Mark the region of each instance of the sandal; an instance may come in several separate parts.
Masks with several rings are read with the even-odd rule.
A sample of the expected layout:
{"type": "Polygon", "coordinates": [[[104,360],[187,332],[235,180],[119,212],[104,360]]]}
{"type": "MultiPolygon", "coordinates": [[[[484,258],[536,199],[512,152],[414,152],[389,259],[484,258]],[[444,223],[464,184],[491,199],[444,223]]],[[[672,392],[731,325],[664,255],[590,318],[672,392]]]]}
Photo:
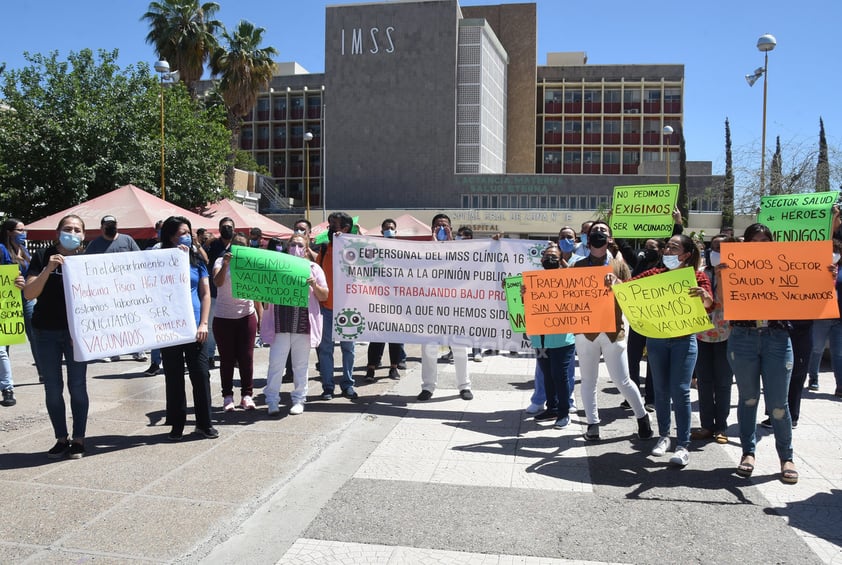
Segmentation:
{"type": "Polygon", "coordinates": [[[797,484],[799,476],[798,472],[794,468],[794,464],[791,460],[787,460],[782,463],[781,477],[781,481],[786,484],[797,484]],[[786,465],[789,464],[793,466],[788,468],[787,469],[786,465]]]}
{"type": "Polygon", "coordinates": [[[714,438],[717,444],[726,444],[728,443],[728,439],[725,433],[723,432],[718,432],[714,434],[714,438]]]}
{"type": "Polygon", "coordinates": [[[739,464],[736,469],[736,475],[747,478],[751,476],[754,470],[754,466],[755,458],[754,454],[745,454],[743,455],[739,464]]]}

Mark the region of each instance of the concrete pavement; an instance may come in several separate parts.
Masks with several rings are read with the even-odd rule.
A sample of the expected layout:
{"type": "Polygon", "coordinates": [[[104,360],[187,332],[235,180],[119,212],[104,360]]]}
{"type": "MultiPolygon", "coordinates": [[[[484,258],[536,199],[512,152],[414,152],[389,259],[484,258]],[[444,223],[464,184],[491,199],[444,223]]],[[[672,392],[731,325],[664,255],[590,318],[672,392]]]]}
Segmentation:
{"type": "MultiPolygon", "coordinates": [[[[44,453],[55,443],[27,346],[11,346],[18,405],[0,409],[0,561],[7,563],[464,563],[501,564],[698,562],[703,563],[842,563],[842,404],[833,395],[833,374],[822,372],[820,393],[805,392],[800,427],[793,432],[799,484],[782,485],[771,432],[760,429],[755,474],[748,481],[732,473],[740,455],[733,409],[728,444],[693,442],[689,467],[679,470],[648,454],[653,442],[632,439],[636,426],[632,414],[618,407],[621,398],[600,367],[601,443],[583,441],[584,415],[580,410],[567,429],[557,430],[526,416],[534,359],[501,355],[470,363],[475,399],[466,403],[457,396],[452,365],[440,364],[439,388],[430,402],[415,402],[420,386],[419,347],[408,346],[409,366],[401,381],[390,381],[381,368],[377,384],[358,383],[359,400],[310,401],[302,416],[288,416],[290,384],[282,387],[282,418],[269,419],[260,395],[256,412],[222,413],[217,370],[211,372],[215,421],[222,437],[212,441],[189,436],[181,443],[166,442],[163,376],[140,376],[147,364],[129,360],[91,364],[88,373],[91,402],[86,456],[81,460],[50,461],[44,453]]],[[[263,386],[268,348],[256,351],[257,391],[263,386]]],[[[365,346],[357,345],[358,382],[364,372],[365,346]]],[[[321,391],[315,379],[310,385],[311,400],[321,391]]]]}

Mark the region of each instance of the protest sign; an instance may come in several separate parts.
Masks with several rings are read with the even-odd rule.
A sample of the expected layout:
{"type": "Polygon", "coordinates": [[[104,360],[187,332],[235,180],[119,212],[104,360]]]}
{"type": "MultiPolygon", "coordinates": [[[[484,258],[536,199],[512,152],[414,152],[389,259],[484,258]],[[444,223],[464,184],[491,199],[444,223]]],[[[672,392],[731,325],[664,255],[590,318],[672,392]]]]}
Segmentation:
{"type": "Polygon", "coordinates": [[[605,276],[612,271],[610,266],[580,268],[541,270],[525,272],[523,278],[526,289],[524,296],[524,307],[526,319],[526,333],[530,335],[545,335],[565,333],[595,333],[616,331],[615,302],[611,290],[604,285],[605,276]]]}
{"type": "Polygon", "coordinates": [[[232,259],[229,265],[232,289],[232,293],[235,298],[247,299],[281,305],[306,307],[309,299],[309,288],[306,282],[311,273],[309,260],[278,252],[242,246],[231,246],[232,259]]]}
{"type": "Polygon", "coordinates": [[[825,240],[804,242],[761,242],[721,243],[721,272],[724,315],[725,320],[800,320],[840,318],[835,291],[835,279],[829,270],[832,260],[832,241],[825,240]]]}
{"type": "Polygon", "coordinates": [[[614,190],[610,222],[613,238],[667,238],[672,235],[674,223],[672,215],[677,201],[678,185],[671,184],[645,185],[615,186],[614,190]]]}
{"type": "Polygon", "coordinates": [[[632,329],[645,337],[658,338],[669,338],[686,336],[713,328],[700,297],[688,295],[689,288],[699,286],[692,268],[686,267],[614,285],[613,290],[618,302],[632,329]]]}
{"type": "Polygon", "coordinates": [[[840,194],[836,192],[822,192],[816,193],[762,196],[758,221],[770,228],[773,234],[773,239],[778,242],[830,240],[831,236],[832,207],[840,194]]]}
{"type": "Polygon", "coordinates": [[[15,286],[14,280],[20,275],[19,265],[14,264],[0,266],[0,346],[22,343],[26,341],[22,304],[21,290],[15,286]]]}
{"type": "Polygon", "coordinates": [[[504,288],[506,295],[506,300],[510,326],[513,332],[525,333],[525,318],[523,298],[521,291],[523,282],[523,275],[517,275],[512,277],[507,277],[504,281],[504,288]]]}
{"type": "Polygon", "coordinates": [[[62,272],[69,328],[73,340],[74,356],[77,361],[87,361],[116,355],[193,342],[196,338],[196,323],[190,289],[190,269],[188,253],[176,248],[134,252],[65,256],[62,272]]]}
{"type": "Polygon", "coordinates": [[[538,268],[545,241],[480,239],[439,242],[423,242],[343,234],[333,239],[333,267],[334,335],[337,339],[408,343],[435,343],[454,346],[478,347],[502,350],[529,350],[530,344],[510,327],[503,281],[524,271],[538,268]]]}

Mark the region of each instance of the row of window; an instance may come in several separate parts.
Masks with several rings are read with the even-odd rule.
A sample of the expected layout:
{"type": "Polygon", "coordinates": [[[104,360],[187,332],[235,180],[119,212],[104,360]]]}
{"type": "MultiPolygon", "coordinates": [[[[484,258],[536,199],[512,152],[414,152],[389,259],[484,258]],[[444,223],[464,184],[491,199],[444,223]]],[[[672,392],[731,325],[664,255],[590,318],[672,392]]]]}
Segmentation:
{"type": "Polygon", "coordinates": [[[245,117],[243,121],[260,121],[277,120],[319,119],[321,115],[321,94],[308,95],[305,100],[304,94],[291,96],[281,95],[269,97],[265,96],[258,98],[252,111],[245,117]]]}
{"type": "Polygon", "coordinates": [[[304,136],[306,132],[313,134],[313,138],[309,143],[310,148],[319,148],[321,144],[321,127],[320,122],[309,122],[303,125],[289,124],[260,125],[256,126],[246,125],[241,128],[240,139],[240,148],[246,150],[274,148],[272,149],[301,148],[305,145],[304,136]]]}
{"type": "MultiPolygon", "coordinates": [[[[608,195],[557,195],[553,194],[541,195],[502,195],[480,194],[462,194],[461,199],[463,209],[522,209],[545,210],[587,210],[610,209],[612,198],[608,195]]],[[[694,212],[721,212],[721,197],[711,194],[705,195],[692,198],[690,204],[690,210],[694,212]]]]}
{"type": "Polygon", "coordinates": [[[616,102],[637,103],[642,101],[653,102],[662,100],[670,102],[681,102],[681,89],[673,87],[663,88],[663,96],[661,88],[603,88],[585,88],[568,86],[564,88],[554,88],[550,87],[544,89],[544,102],[558,102],[571,103],[575,102],[608,103],[616,102]]]}

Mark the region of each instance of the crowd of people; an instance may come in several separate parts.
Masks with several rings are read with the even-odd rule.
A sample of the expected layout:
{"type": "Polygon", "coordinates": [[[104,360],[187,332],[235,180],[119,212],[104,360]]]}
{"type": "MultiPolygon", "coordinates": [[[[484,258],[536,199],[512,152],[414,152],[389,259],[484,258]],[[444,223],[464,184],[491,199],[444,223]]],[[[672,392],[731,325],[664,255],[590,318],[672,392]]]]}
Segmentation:
{"type": "MultiPolygon", "coordinates": [[[[798,425],[803,387],[818,390],[817,369],[826,340],[830,339],[837,396],[842,396],[842,319],[811,321],[763,320],[725,320],[722,303],[720,245],[740,241],[773,242],[772,232],[763,224],[750,225],[739,239],[729,232],[713,236],[708,247],[683,234],[680,215],[676,215],[672,238],[647,240],[639,250],[613,238],[609,224],[603,221],[587,221],[578,233],[570,226],[561,227],[557,241],[549,241],[540,260],[544,269],[611,267],[604,280],[607,287],[681,268],[692,268],[697,282],[687,292],[701,301],[714,327],[702,333],[666,338],[644,337],[630,328],[615,301],[615,330],[597,333],[529,335],[536,357],[535,390],[526,412],[539,421],[553,420],[555,428],[566,428],[577,409],[573,400],[574,370],[578,358],[582,406],[586,419],[585,441],[600,441],[597,381],[600,359],[623,398],[621,406],[634,412],[639,439],[657,438],[650,453],[658,458],[672,451],[670,462],[679,467],[688,465],[690,440],[726,443],[733,381],[738,389],[737,420],[743,454],[735,473],[749,477],[754,470],[758,402],[763,391],[767,416],[760,424],[773,429],[783,483],[796,483],[799,477],[793,462],[792,429],[798,425]],[[691,429],[690,387],[698,387],[700,428],[691,429]],[[640,366],[645,351],[647,374],[642,381],[640,366]],[[653,431],[648,413],[655,412],[657,427],[653,431]],[[674,448],[671,438],[674,419],[676,431],[674,448]]],[[[172,442],[182,439],[187,418],[185,367],[192,386],[196,434],[206,438],[219,437],[212,420],[210,370],[215,368],[217,346],[223,411],[254,410],[254,346],[270,346],[264,396],[269,416],[280,415],[280,390],[286,376],[292,379],[290,415],[303,414],[308,392],[310,352],[316,349],[322,401],[332,400],[338,387],[343,397],[356,400],[354,341],[340,340],[341,373],[336,383],[334,360],[332,255],[335,238],[353,231],[353,220],[347,213],[335,212],[328,217],[327,243],[314,245],[309,220],[298,220],[288,240],[266,239],[258,228],[241,235],[230,217],[220,219],[218,237],[200,229],[194,234],[189,220],[175,215],[157,223],[157,236],[146,248],[177,248],[189,256],[190,292],[197,330],[195,342],[153,350],[148,376],[163,370],[166,388],[166,421],[172,442]],[[308,300],[306,307],[266,304],[233,296],[230,271],[232,246],[261,247],[309,261],[308,300]],[[240,403],[234,403],[234,370],[239,372],[240,403]]],[[[25,224],[11,217],[0,228],[0,263],[19,266],[15,284],[21,290],[25,326],[57,442],[47,453],[50,458],[83,457],[88,405],[85,362],[74,360],[61,275],[64,258],[82,252],[86,225],[77,215],[61,218],[53,246],[32,255],[27,251],[25,224]],[[65,362],[73,431],[67,429],[62,358],[65,362]]],[[[115,216],[102,217],[100,236],[84,247],[84,253],[130,252],[141,249],[131,237],[118,233],[115,216]]],[[[428,344],[421,347],[421,388],[417,401],[431,400],[437,386],[439,344],[428,344]]],[[[463,400],[473,399],[466,347],[451,346],[448,357],[455,366],[458,393],[463,400]]],[[[431,241],[442,242],[474,236],[468,227],[454,233],[449,216],[438,213],[431,222],[431,241]]],[[[7,348],[0,346],[0,389],[5,407],[16,403],[7,348]]],[[[369,343],[365,380],[374,383],[387,343],[369,343]]],[[[397,380],[407,364],[402,343],[390,343],[388,377],[397,380]]],[[[842,257],[842,240],[834,240],[834,254],[829,269],[835,278],[838,301],[842,284],[837,265],[842,257]]],[[[391,218],[382,221],[381,236],[397,237],[398,224],[391,218]]],[[[482,362],[482,349],[472,349],[473,361],[482,362]]],[[[134,359],[146,360],[145,352],[134,352],[134,359]]]]}

